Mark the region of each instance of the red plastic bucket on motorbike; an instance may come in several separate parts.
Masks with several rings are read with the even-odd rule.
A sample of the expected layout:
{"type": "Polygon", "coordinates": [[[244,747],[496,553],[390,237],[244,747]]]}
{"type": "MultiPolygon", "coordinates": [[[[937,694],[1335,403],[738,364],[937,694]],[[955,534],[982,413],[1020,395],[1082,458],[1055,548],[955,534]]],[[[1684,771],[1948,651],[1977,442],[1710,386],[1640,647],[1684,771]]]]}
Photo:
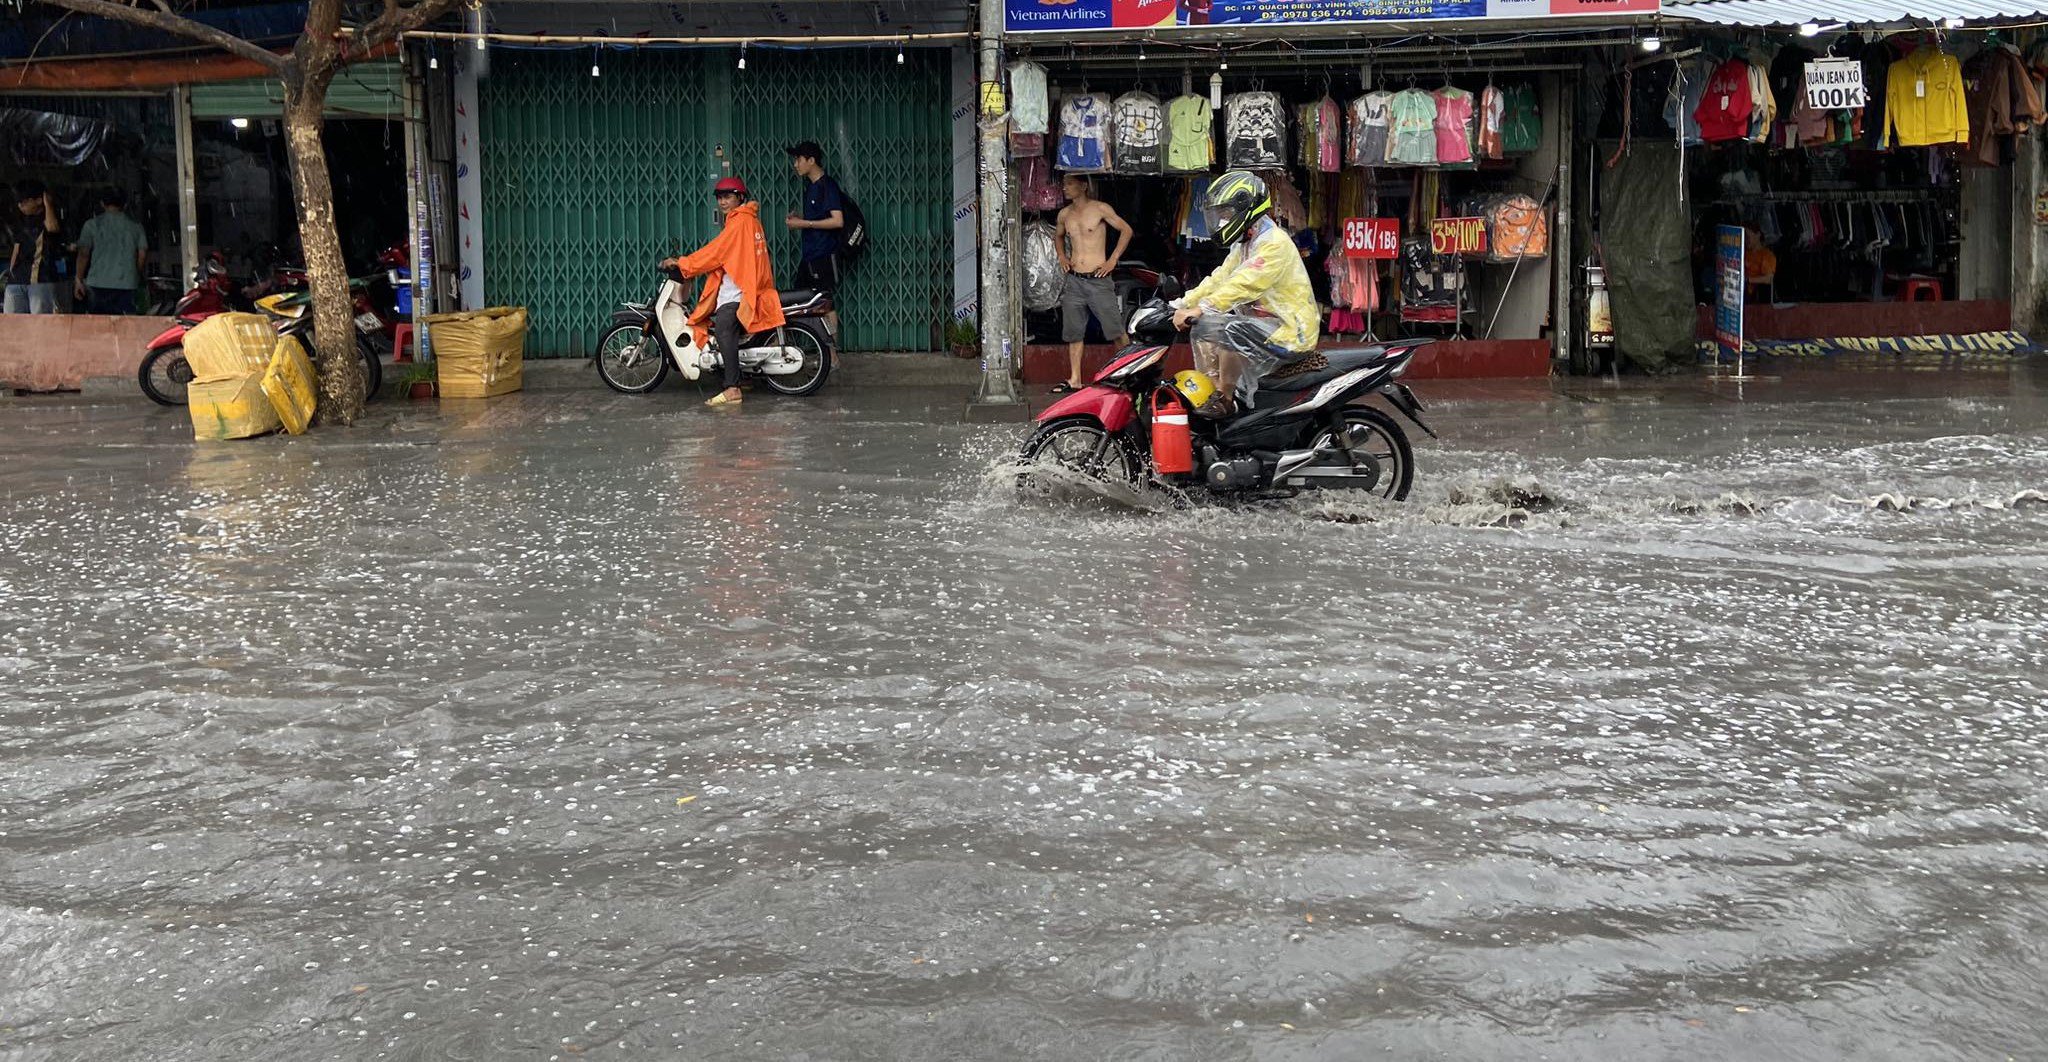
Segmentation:
{"type": "Polygon", "coordinates": [[[1191,472],[1193,468],[1192,443],[1187,410],[1175,396],[1163,388],[1153,394],[1151,414],[1152,454],[1155,471],[1166,474],[1191,472]]]}

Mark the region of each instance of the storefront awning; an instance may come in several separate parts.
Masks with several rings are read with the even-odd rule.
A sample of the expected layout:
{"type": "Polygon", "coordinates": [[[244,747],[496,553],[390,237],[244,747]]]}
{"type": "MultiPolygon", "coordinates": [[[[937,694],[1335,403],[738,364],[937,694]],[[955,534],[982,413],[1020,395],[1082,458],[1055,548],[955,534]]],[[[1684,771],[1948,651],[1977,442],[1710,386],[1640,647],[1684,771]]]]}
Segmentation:
{"type": "Polygon", "coordinates": [[[1993,23],[2007,20],[2039,18],[2048,5],[2048,0],[2021,0],[2017,3],[1980,0],[1666,0],[1663,15],[1721,25],[1756,27],[1818,25],[1875,25],[1936,22],[1951,19],[1993,23]]]}

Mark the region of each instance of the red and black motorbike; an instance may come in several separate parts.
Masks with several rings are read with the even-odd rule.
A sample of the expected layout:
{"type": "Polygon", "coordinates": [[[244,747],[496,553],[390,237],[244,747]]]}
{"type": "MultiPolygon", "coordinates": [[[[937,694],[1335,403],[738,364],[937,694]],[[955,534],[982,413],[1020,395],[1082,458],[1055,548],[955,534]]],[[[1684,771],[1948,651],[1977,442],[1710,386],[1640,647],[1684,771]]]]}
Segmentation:
{"type": "Polygon", "coordinates": [[[1133,341],[1089,385],[1045,409],[1020,455],[1021,485],[1030,486],[1036,471],[1048,467],[1129,490],[1153,483],[1181,489],[1204,488],[1217,494],[1288,493],[1305,489],[1354,489],[1392,500],[1406,499],[1413,481],[1414,456],[1407,434],[1393,415],[1363,401],[1375,395],[1431,436],[1414,393],[1397,381],[1426,340],[1324,348],[1328,367],[1284,378],[1267,378],[1248,409],[1220,420],[1191,414],[1189,400],[1163,374],[1173,332],[1171,300],[1181,292],[1171,277],[1161,279],[1158,294],[1134,312],[1127,326],[1133,341]]]}
{"type": "MultiPolygon", "coordinates": [[[[303,269],[279,267],[264,286],[277,292],[252,302],[247,288],[230,277],[223,256],[217,251],[209,256],[195,280],[195,285],[173,307],[174,323],[148,342],[138,373],[138,383],[147,397],[163,406],[187,405],[187,388],[194,375],[183,351],[184,335],[201,321],[217,313],[261,311],[272,316],[280,334],[291,332],[310,345],[310,314],[305,311],[307,279],[303,269]]],[[[376,314],[367,294],[371,278],[351,278],[358,348],[365,360],[367,399],[374,399],[381,384],[381,360],[364,333],[387,329],[391,324],[376,314]]]]}

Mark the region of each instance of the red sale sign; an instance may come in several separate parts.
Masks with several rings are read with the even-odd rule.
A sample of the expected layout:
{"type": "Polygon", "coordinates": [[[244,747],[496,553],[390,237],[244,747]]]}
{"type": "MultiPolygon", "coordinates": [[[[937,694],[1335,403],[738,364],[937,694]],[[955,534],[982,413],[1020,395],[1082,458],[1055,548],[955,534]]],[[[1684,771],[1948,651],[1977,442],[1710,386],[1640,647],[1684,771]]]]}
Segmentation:
{"type": "Polygon", "coordinates": [[[1397,257],[1399,242],[1399,222],[1397,218],[1345,218],[1342,227],[1342,246],[1344,257],[1353,258],[1392,260],[1397,257]]]}

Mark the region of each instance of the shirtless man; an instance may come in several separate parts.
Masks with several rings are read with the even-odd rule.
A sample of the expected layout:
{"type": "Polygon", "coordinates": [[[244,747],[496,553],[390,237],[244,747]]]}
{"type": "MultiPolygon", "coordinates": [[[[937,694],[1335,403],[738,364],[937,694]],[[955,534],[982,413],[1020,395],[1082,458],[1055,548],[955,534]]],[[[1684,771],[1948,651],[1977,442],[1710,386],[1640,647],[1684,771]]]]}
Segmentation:
{"type": "Polygon", "coordinates": [[[1052,389],[1054,393],[1069,393],[1082,387],[1081,362],[1089,315],[1093,313],[1105,336],[1115,335],[1118,348],[1128,344],[1121,307],[1110,276],[1132,238],[1132,229],[1109,204],[1093,198],[1087,178],[1070,174],[1062,182],[1068,205],[1058,213],[1056,248],[1065,277],[1061,296],[1062,337],[1068,346],[1070,369],[1068,380],[1052,389]],[[1114,250],[1106,253],[1106,231],[1113,228],[1119,235],[1114,250]]]}

